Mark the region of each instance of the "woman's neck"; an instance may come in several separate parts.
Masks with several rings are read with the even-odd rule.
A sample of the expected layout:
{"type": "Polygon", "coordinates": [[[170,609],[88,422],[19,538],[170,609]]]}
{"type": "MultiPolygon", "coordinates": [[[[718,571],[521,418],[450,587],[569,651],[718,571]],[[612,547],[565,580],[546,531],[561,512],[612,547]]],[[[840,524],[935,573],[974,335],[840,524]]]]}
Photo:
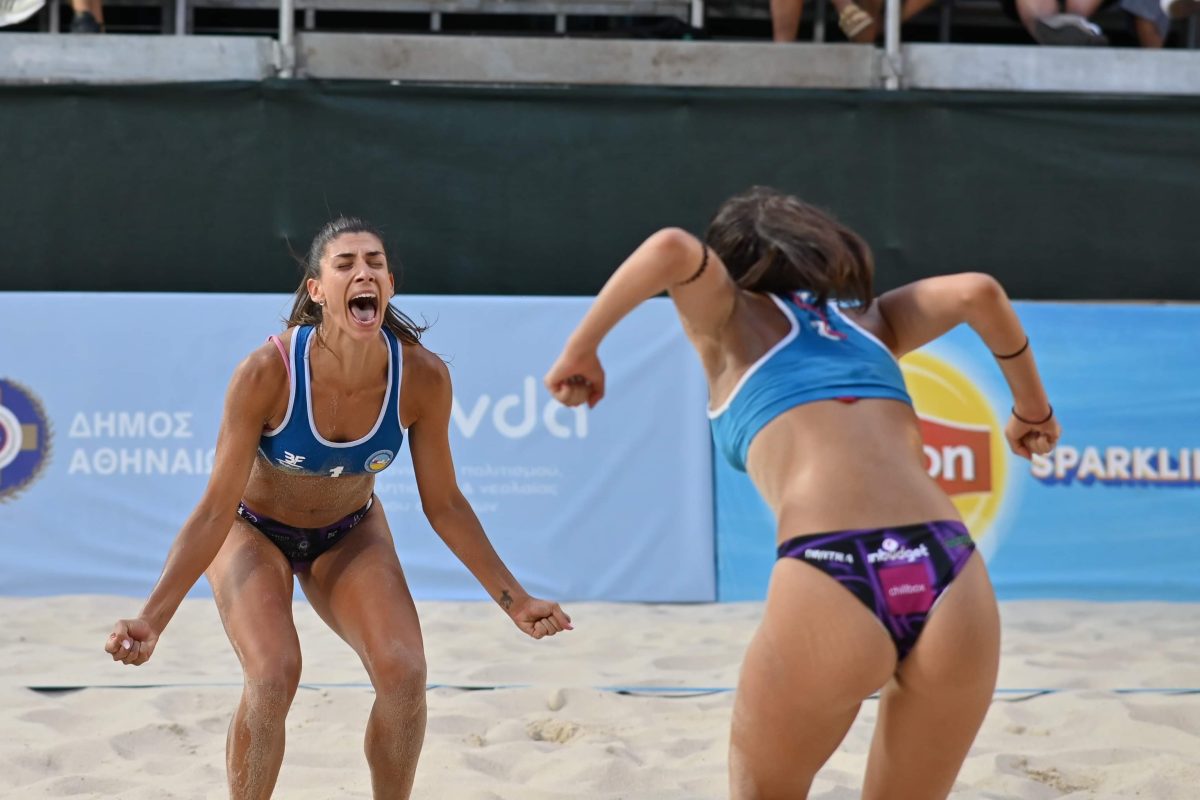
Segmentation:
{"type": "Polygon", "coordinates": [[[366,339],[351,336],[332,330],[318,328],[311,357],[317,361],[324,380],[334,380],[342,387],[350,390],[372,386],[377,382],[379,370],[386,369],[387,352],[384,340],[379,336],[366,339]]]}

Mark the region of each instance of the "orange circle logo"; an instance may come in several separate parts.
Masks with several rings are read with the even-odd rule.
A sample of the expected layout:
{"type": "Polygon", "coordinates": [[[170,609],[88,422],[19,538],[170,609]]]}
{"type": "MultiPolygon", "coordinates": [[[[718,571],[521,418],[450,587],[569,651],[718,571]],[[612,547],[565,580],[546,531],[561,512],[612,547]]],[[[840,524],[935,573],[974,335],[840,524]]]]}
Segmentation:
{"type": "Polygon", "coordinates": [[[988,533],[997,515],[1005,491],[1007,460],[1007,448],[1002,429],[985,395],[959,370],[942,360],[921,352],[907,354],[902,360],[901,367],[920,422],[927,471],[949,495],[975,539],[979,540],[988,533]]]}

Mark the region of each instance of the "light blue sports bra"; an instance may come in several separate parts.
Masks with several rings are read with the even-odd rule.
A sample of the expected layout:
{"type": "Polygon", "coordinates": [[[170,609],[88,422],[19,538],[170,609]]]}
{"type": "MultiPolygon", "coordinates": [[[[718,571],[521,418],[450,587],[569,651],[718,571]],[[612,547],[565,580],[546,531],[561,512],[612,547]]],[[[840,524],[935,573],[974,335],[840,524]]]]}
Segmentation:
{"type": "Polygon", "coordinates": [[[832,301],[817,307],[808,293],[797,293],[787,298],[769,294],[791,323],[790,331],[755,362],[738,381],[728,399],[719,407],[708,411],[716,448],[734,468],[745,472],[745,459],[752,440],[765,425],[777,416],[798,405],[830,399],[890,398],[912,405],[898,362],[883,343],[848,317],[832,301]]]}
{"type": "Polygon", "coordinates": [[[387,342],[389,359],[388,382],[381,410],[371,431],[362,439],[345,443],[328,441],[319,435],[312,415],[310,357],[313,326],[300,326],[295,330],[287,357],[292,392],[284,419],[280,426],[260,436],[259,452],[273,467],[290,473],[330,477],[379,473],[394,460],[403,442],[404,433],[399,414],[400,385],[402,373],[402,348],[394,335],[384,327],[381,332],[387,342]]]}

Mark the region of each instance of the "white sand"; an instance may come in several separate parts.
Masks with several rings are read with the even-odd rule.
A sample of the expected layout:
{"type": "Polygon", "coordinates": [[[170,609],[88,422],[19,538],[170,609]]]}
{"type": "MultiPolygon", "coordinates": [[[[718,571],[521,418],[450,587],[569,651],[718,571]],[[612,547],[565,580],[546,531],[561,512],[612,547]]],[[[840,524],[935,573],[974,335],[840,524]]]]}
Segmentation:
{"type": "MultiPolygon", "coordinates": [[[[430,675],[429,724],[414,796],[426,800],[705,800],[725,797],[726,743],[732,696],[728,691],[632,696],[600,687],[641,686],[703,689],[733,687],[742,652],[761,611],[757,604],[650,606],[588,603],[568,605],[578,630],[540,643],[525,638],[488,604],[420,602],[430,675]],[[472,692],[462,686],[506,687],[472,692]]],[[[239,693],[240,673],[211,601],[187,600],[149,664],[137,669],[111,663],[101,649],[111,621],[136,610],[137,600],[109,597],[0,598],[5,643],[0,660],[0,798],[224,798],[223,737],[239,693]],[[92,687],[76,691],[34,692],[29,687],[92,687]]],[[[1158,689],[1200,687],[1200,605],[1151,603],[1013,602],[1001,606],[1005,626],[1001,688],[1062,690],[1034,698],[999,692],[952,796],[962,800],[1120,798],[1194,800],[1200,796],[1200,694],[1164,694],[1158,689]]],[[[361,739],[372,696],[355,655],[302,604],[295,609],[305,660],[302,687],[289,716],[287,753],[275,797],[291,800],[371,797],[361,739]]],[[[818,778],[812,798],[856,799],[877,704],[869,700],[845,742],[818,778]]]]}

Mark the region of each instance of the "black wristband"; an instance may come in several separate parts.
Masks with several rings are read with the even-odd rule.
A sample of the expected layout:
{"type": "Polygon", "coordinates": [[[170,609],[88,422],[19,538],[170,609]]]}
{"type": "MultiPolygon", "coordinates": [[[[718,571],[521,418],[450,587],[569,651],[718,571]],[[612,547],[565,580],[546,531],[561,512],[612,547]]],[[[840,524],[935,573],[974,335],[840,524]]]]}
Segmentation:
{"type": "Polygon", "coordinates": [[[703,253],[701,263],[697,271],[687,279],[681,282],[676,284],[676,286],[681,286],[689,284],[698,279],[703,273],[707,267],[708,255],[708,246],[702,243],[702,249],[703,253]]]}
{"type": "Polygon", "coordinates": [[[1049,412],[1044,419],[1036,421],[1023,418],[1017,413],[1014,406],[1012,409],[1012,416],[1017,420],[1025,424],[1032,425],[1040,425],[1049,421],[1054,415],[1054,411],[1052,405],[1048,404],[1049,412]]]}
{"type": "Polygon", "coordinates": [[[994,352],[992,354],[997,360],[1006,360],[1018,357],[1026,351],[1029,347],[1030,341],[1028,336],[1027,336],[1023,345],[1019,349],[1012,353],[1008,354],[998,354],[994,352]]]}

